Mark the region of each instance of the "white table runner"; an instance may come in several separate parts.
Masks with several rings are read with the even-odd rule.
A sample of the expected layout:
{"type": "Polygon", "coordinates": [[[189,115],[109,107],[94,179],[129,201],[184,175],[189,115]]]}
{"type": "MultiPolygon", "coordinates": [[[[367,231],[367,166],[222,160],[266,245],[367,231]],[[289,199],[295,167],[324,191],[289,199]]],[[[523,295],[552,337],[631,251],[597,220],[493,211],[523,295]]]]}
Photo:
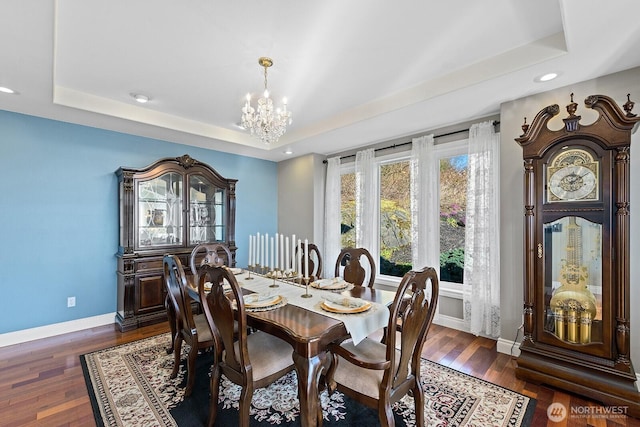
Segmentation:
{"type": "Polygon", "coordinates": [[[255,275],[250,275],[255,280],[245,280],[247,273],[236,276],[239,285],[251,291],[263,294],[278,294],[288,299],[288,303],[323,315],[343,322],[346,329],[350,334],[354,343],[357,344],[370,334],[388,325],[389,311],[385,305],[371,302],[372,306],[367,312],[348,314],[334,313],[323,310],[319,305],[323,300],[323,295],[337,295],[330,291],[309,287],[310,298],[301,297],[305,292],[304,286],[278,280],[274,281],[280,286],[276,288],[269,287],[274,283],[273,279],[255,275]]]}

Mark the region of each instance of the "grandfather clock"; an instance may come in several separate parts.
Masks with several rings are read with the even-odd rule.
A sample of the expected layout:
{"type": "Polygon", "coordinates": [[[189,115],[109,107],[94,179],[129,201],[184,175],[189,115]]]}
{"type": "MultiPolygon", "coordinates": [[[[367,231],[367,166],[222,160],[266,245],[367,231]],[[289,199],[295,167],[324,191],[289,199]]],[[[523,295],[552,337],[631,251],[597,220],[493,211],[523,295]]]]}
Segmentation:
{"type": "Polygon", "coordinates": [[[548,121],[560,112],[557,104],[542,108],[530,125],[523,125],[524,134],[515,140],[523,147],[525,195],[525,218],[524,337],[517,362],[516,376],[527,381],[546,384],[598,400],[606,405],[626,407],[629,415],[640,417],[640,395],[635,384],[636,376],[630,359],[629,178],[630,141],[632,130],[640,118],[631,113],[634,103],[628,100],[621,109],[609,96],[597,95],[587,97],[584,104],[600,113],[598,119],[590,125],[581,125],[572,93],[563,128],[552,132],[547,126],[548,121]]]}

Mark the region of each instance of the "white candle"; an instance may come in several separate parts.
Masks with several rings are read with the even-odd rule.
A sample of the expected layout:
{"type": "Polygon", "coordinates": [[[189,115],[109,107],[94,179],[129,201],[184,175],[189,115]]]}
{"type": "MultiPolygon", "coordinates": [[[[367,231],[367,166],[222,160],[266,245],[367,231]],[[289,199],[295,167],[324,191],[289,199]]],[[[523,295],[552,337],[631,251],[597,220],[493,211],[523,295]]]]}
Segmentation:
{"type": "Polygon", "coordinates": [[[260,265],[263,266],[264,266],[264,262],[265,258],[264,259],[265,253],[265,248],[264,235],[261,235],[260,238],[260,265]]]}
{"type": "Polygon", "coordinates": [[[257,258],[257,243],[256,236],[254,235],[252,236],[253,244],[253,251],[252,264],[254,267],[257,262],[256,260],[257,258]]]}
{"type": "Polygon", "coordinates": [[[302,277],[301,258],[301,250],[302,248],[300,239],[299,238],[297,244],[297,248],[296,255],[297,261],[296,266],[297,264],[297,269],[298,277],[302,277]]]}
{"type": "Polygon", "coordinates": [[[308,239],[305,239],[304,255],[305,259],[304,267],[305,275],[304,277],[307,278],[309,277],[309,273],[308,268],[309,270],[308,262],[309,258],[308,249],[308,239]]]}
{"type": "Polygon", "coordinates": [[[263,265],[266,267],[268,267],[269,261],[269,237],[268,233],[265,233],[265,257],[263,265]]]}
{"type": "Polygon", "coordinates": [[[280,248],[279,247],[279,233],[276,233],[275,238],[275,250],[274,254],[275,258],[275,262],[274,266],[277,271],[279,268],[279,258],[278,256],[280,248]]]}
{"type": "Polygon", "coordinates": [[[270,261],[269,265],[270,269],[273,269],[274,267],[274,239],[275,238],[271,237],[270,242],[270,261]]]}
{"type": "Polygon", "coordinates": [[[254,260],[256,265],[260,264],[261,245],[260,235],[259,231],[256,235],[256,238],[255,243],[256,241],[256,246],[255,251],[256,257],[254,260]]]}
{"type": "Polygon", "coordinates": [[[248,256],[248,266],[251,266],[252,264],[252,256],[253,242],[252,235],[249,235],[249,244],[248,249],[249,247],[248,256]]]}
{"type": "Polygon", "coordinates": [[[280,234],[280,239],[279,264],[279,268],[284,271],[286,269],[284,263],[284,238],[283,234],[280,234]]]}
{"type": "Polygon", "coordinates": [[[289,240],[289,236],[287,236],[285,240],[285,271],[291,270],[290,269],[290,265],[289,248],[290,245],[289,240]]]}
{"type": "MultiPolygon", "coordinates": [[[[294,234],[292,235],[291,246],[292,251],[291,256],[292,256],[291,261],[291,266],[294,271],[297,267],[296,258],[296,235],[294,234]]],[[[301,271],[299,270],[295,270],[299,273],[301,271]]]]}

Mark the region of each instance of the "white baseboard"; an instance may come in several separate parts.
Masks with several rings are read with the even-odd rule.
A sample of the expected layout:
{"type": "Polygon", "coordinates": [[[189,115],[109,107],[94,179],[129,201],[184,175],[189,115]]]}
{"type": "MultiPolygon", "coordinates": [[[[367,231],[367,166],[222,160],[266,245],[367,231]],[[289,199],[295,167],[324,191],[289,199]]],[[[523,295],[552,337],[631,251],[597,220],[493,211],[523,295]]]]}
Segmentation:
{"type": "Polygon", "coordinates": [[[77,331],[94,327],[102,326],[115,323],[115,313],[108,313],[106,314],[49,325],[2,334],[0,334],[0,347],[2,347],[40,339],[77,331]]]}
{"type": "Polygon", "coordinates": [[[464,320],[456,317],[444,315],[438,313],[434,316],[433,323],[438,325],[466,332],[469,332],[468,328],[464,325],[464,320]]]}
{"type": "Polygon", "coordinates": [[[497,345],[496,348],[497,352],[506,354],[517,357],[520,355],[520,349],[519,351],[520,343],[518,342],[514,342],[510,340],[507,340],[503,338],[499,338],[497,341],[497,345]]]}

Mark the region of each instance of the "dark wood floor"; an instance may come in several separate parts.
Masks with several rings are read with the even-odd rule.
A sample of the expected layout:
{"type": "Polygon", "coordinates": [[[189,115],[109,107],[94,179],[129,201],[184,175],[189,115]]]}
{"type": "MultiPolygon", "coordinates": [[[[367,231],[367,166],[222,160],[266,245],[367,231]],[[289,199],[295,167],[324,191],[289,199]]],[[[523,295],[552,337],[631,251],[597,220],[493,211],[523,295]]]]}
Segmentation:
{"type": "MultiPolygon", "coordinates": [[[[100,349],[154,335],[168,330],[167,324],[159,324],[124,333],[117,332],[113,326],[94,328],[31,342],[0,348],[0,426],[91,426],[95,424],[79,360],[80,355],[100,349]]],[[[423,351],[423,356],[439,363],[519,392],[536,399],[537,403],[533,426],[640,426],[640,420],[626,417],[614,419],[594,418],[569,418],[560,423],[553,423],[546,417],[546,409],[553,402],[563,403],[566,407],[599,406],[597,403],[542,386],[532,384],[516,379],[514,374],[515,360],[508,355],[496,353],[496,342],[433,324],[423,351]]]]}

